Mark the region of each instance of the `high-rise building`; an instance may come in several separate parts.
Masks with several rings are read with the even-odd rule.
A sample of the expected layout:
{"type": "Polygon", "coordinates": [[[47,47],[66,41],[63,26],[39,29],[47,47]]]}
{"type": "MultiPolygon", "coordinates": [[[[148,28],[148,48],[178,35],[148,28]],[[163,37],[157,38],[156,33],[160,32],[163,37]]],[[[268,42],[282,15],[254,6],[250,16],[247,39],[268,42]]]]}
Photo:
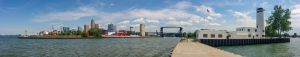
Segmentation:
{"type": "Polygon", "coordinates": [[[63,27],[63,32],[70,32],[70,28],[68,27],[63,27]]]}
{"type": "Polygon", "coordinates": [[[265,36],[264,23],[264,9],[262,8],[257,8],[256,21],[256,26],[257,30],[258,38],[261,38],[265,36]]]}
{"type": "Polygon", "coordinates": [[[94,26],[95,29],[100,29],[99,24],[95,24],[95,28],[94,26]]]}
{"type": "Polygon", "coordinates": [[[89,26],[88,25],[84,25],[84,29],[83,32],[87,33],[89,29],[89,26]]]}
{"type": "Polygon", "coordinates": [[[95,23],[93,19],[91,21],[90,27],[91,25],[91,28],[95,28],[95,23]]]}
{"type": "Polygon", "coordinates": [[[143,37],[145,36],[145,27],[144,29],[145,25],[144,24],[140,24],[140,36],[143,37]]]}
{"type": "Polygon", "coordinates": [[[113,27],[113,31],[115,32],[119,31],[117,29],[117,26],[115,24],[113,27]]]}
{"type": "Polygon", "coordinates": [[[108,24],[108,30],[107,28],[108,32],[116,32],[117,30],[116,26],[115,26],[112,24],[108,24]]]}
{"type": "Polygon", "coordinates": [[[132,35],[133,33],[133,27],[130,27],[129,31],[129,35],[132,35]]]}

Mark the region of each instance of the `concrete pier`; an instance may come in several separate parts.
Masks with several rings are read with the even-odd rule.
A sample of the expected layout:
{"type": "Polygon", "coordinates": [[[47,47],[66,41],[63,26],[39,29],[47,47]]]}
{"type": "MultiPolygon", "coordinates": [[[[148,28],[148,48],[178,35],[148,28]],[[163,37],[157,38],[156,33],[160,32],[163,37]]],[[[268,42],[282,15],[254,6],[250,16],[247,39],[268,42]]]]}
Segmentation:
{"type": "Polygon", "coordinates": [[[209,46],[198,42],[197,41],[193,42],[195,41],[192,41],[192,39],[188,39],[184,40],[178,43],[173,52],[172,53],[171,57],[240,57],[242,56],[238,55],[228,52],[212,47],[209,46]]]}

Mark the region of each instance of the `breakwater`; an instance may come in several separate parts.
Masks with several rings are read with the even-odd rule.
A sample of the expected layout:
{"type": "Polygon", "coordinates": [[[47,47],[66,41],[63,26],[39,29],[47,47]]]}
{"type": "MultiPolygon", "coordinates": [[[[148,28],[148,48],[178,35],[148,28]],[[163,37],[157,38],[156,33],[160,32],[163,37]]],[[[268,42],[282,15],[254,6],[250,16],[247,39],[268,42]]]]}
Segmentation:
{"type": "Polygon", "coordinates": [[[275,43],[279,43],[290,42],[290,38],[277,38],[273,39],[199,39],[199,43],[200,42],[204,44],[216,47],[219,46],[230,46],[241,45],[245,45],[260,44],[264,44],[275,43]]]}
{"type": "Polygon", "coordinates": [[[171,57],[241,57],[241,56],[236,54],[225,51],[212,47],[209,46],[195,41],[191,39],[185,39],[187,40],[183,40],[177,44],[174,50],[171,55],[171,57]]]}

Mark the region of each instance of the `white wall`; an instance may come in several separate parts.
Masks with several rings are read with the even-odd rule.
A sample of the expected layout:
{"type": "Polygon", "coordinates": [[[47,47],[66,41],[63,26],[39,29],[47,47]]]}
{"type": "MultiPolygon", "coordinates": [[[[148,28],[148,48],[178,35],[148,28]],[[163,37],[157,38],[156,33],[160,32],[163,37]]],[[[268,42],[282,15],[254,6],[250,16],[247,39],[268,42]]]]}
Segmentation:
{"type": "Polygon", "coordinates": [[[210,30],[199,30],[197,35],[197,39],[221,39],[226,39],[226,38],[228,34],[226,32],[228,31],[221,30],[223,31],[218,30],[220,31],[210,30]],[[205,38],[204,35],[205,34],[207,34],[207,37],[205,38]],[[219,35],[219,34],[223,37],[218,37],[219,35]],[[210,37],[213,35],[215,35],[215,37],[210,37]]]}

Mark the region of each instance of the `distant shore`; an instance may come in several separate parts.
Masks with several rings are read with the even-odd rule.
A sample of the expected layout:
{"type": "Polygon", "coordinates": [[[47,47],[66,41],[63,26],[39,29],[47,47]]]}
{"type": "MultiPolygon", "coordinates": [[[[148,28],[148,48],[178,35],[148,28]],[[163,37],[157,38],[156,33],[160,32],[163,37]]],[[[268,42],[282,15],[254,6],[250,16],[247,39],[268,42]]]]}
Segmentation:
{"type": "Polygon", "coordinates": [[[24,37],[21,36],[17,38],[24,39],[97,39],[110,38],[157,38],[155,37],[147,37],[133,36],[112,36],[98,37],[87,37],[73,36],[32,36],[24,37]]]}

